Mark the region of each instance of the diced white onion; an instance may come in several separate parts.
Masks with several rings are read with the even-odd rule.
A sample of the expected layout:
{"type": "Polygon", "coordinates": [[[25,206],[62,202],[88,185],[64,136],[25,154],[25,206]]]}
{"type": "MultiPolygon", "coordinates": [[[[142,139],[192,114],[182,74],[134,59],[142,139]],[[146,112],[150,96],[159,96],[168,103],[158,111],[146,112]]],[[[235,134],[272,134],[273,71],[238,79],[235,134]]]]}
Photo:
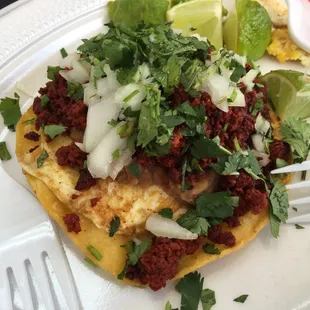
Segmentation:
{"type": "Polygon", "coordinates": [[[94,86],[92,82],[88,83],[83,85],[84,89],[84,103],[88,106],[93,104],[99,101],[100,99],[100,98],[97,94],[97,90],[94,86]]]}
{"type": "Polygon", "coordinates": [[[264,136],[265,135],[266,135],[271,126],[269,121],[268,121],[259,113],[256,119],[255,128],[257,133],[258,133],[264,136]]]}
{"type": "Polygon", "coordinates": [[[228,78],[220,75],[216,73],[214,73],[206,78],[202,83],[199,90],[202,91],[206,91],[211,97],[213,103],[216,104],[222,100],[227,98],[229,94],[229,82],[228,78]]]}
{"type": "Polygon", "coordinates": [[[66,79],[67,81],[76,83],[83,84],[89,81],[89,74],[88,72],[81,63],[77,60],[73,60],[72,63],[72,70],[61,70],[59,71],[60,75],[66,79]]]}
{"type": "Polygon", "coordinates": [[[229,109],[227,102],[228,101],[224,101],[224,102],[218,105],[217,104],[217,108],[226,113],[230,110],[229,109]]]}
{"type": "Polygon", "coordinates": [[[230,87],[230,91],[229,98],[232,98],[233,100],[233,101],[228,103],[229,106],[236,107],[245,107],[246,105],[244,94],[242,93],[238,87],[230,87]],[[234,96],[234,98],[230,97],[233,96],[234,96]]]}
{"type": "Polygon", "coordinates": [[[137,84],[131,83],[121,87],[116,91],[115,96],[115,100],[119,103],[123,105],[125,107],[131,107],[132,111],[137,111],[141,109],[141,105],[146,96],[146,91],[145,86],[137,84]],[[132,98],[127,101],[126,98],[135,92],[137,92],[132,98]]]}
{"type": "Polygon", "coordinates": [[[145,63],[144,63],[138,67],[139,75],[139,80],[142,81],[146,80],[150,75],[150,71],[149,66],[145,63]]]}
{"type": "Polygon", "coordinates": [[[193,240],[198,238],[198,235],[193,233],[190,231],[186,229],[181,226],[176,222],[174,220],[165,218],[157,214],[153,214],[148,217],[148,218],[146,222],[145,229],[147,230],[156,236],[161,237],[174,238],[184,240],[193,240]]]}
{"type": "Polygon", "coordinates": [[[258,161],[259,163],[262,167],[263,167],[269,164],[270,162],[269,154],[263,153],[264,152],[259,152],[255,150],[252,150],[253,153],[255,157],[260,158],[262,158],[258,161]]]}
{"type": "Polygon", "coordinates": [[[251,137],[253,145],[256,151],[263,153],[265,152],[265,146],[263,141],[264,137],[260,134],[252,134],[251,137]]]}
{"type": "Polygon", "coordinates": [[[79,61],[82,66],[86,69],[89,75],[90,75],[91,71],[92,71],[92,67],[91,63],[85,60],[82,59],[79,61]]]}
{"type": "Polygon", "coordinates": [[[114,159],[110,166],[109,175],[113,180],[115,180],[120,171],[126,166],[129,165],[132,159],[131,156],[132,156],[132,152],[127,148],[126,149],[120,152],[120,156],[118,159],[114,159]]]}
{"type": "Polygon", "coordinates": [[[88,110],[87,117],[87,125],[85,130],[83,143],[85,147],[85,151],[89,153],[94,150],[99,143],[112,127],[108,123],[111,119],[117,120],[120,110],[120,105],[113,100],[113,96],[109,98],[103,99],[97,103],[90,105],[88,110]]]}
{"type": "Polygon", "coordinates": [[[108,80],[106,76],[105,78],[104,78],[97,80],[97,94],[100,96],[104,97],[111,93],[111,91],[108,84],[108,80]]]}
{"type": "Polygon", "coordinates": [[[251,69],[245,76],[240,79],[240,82],[243,82],[247,87],[246,92],[253,90],[255,84],[254,84],[253,80],[255,79],[259,72],[259,70],[251,69]]]}
{"type": "Polygon", "coordinates": [[[85,152],[85,148],[83,143],[77,142],[75,142],[75,144],[78,148],[84,152],[85,152]]]}
{"type": "Polygon", "coordinates": [[[91,174],[94,178],[101,178],[105,179],[110,175],[111,165],[113,161],[113,155],[112,155],[115,150],[119,150],[120,152],[126,148],[127,140],[126,138],[122,139],[118,133],[118,128],[125,123],[120,123],[117,127],[112,127],[108,133],[104,137],[93,151],[88,155],[87,164],[88,169],[91,174]]]}
{"type": "Polygon", "coordinates": [[[117,77],[116,72],[111,70],[109,66],[110,65],[106,65],[108,64],[104,65],[104,71],[106,74],[107,75],[108,87],[111,91],[113,91],[120,87],[120,85],[117,79],[117,77]]]}
{"type": "Polygon", "coordinates": [[[76,53],[72,53],[74,54],[68,54],[67,57],[64,58],[59,61],[59,66],[62,68],[70,68],[70,69],[72,68],[72,64],[73,60],[78,60],[80,59],[80,55],[76,53]]]}

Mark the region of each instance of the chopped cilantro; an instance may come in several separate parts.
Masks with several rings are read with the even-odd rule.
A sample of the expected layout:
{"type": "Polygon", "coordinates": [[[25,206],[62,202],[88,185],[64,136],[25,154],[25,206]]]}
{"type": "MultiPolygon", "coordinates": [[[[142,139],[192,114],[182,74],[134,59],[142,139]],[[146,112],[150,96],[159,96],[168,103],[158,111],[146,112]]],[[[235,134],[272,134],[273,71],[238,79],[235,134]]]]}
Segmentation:
{"type": "Polygon", "coordinates": [[[114,150],[112,154],[112,158],[115,160],[119,159],[120,155],[120,151],[121,150],[117,149],[115,150],[114,150]]]}
{"type": "Polygon", "coordinates": [[[173,217],[173,211],[169,208],[165,208],[163,209],[159,211],[158,210],[158,214],[165,218],[172,219],[173,217]]]}
{"type": "Polygon", "coordinates": [[[280,132],[283,137],[283,141],[287,142],[291,147],[293,151],[293,156],[294,162],[300,162],[305,161],[309,153],[310,145],[310,124],[306,121],[299,118],[294,117],[290,117],[280,124],[280,132]]]}
{"type": "Polygon", "coordinates": [[[203,310],[210,310],[216,303],[215,292],[212,290],[207,288],[203,290],[201,295],[201,299],[203,310]]]}
{"type": "Polygon", "coordinates": [[[170,302],[171,301],[168,301],[165,306],[165,310],[179,310],[176,308],[172,308],[172,306],[170,302]]]}
{"type": "Polygon", "coordinates": [[[84,258],[85,262],[86,262],[93,267],[98,267],[97,264],[96,264],[88,257],[86,257],[84,258]]]}
{"type": "Polygon", "coordinates": [[[101,261],[102,257],[103,257],[101,253],[92,245],[88,245],[87,248],[88,250],[91,254],[96,260],[101,261]]]}
{"type": "Polygon", "coordinates": [[[24,124],[33,124],[36,120],[36,118],[32,118],[32,119],[27,120],[22,123],[24,124]]]}
{"type": "Polygon", "coordinates": [[[271,204],[273,214],[282,222],[285,223],[288,217],[288,206],[289,208],[288,199],[288,195],[286,190],[285,185],[277,181],[276,181],[270,193],[269,199],[271,204]]]}
{"type": "Polygon", "coordinates": [[[126,103],[139,93],[139,90],[135,89],[137,90],[135,90],[124,99],[123,101],[126,103]]]}
{"type": "Polygon", "coordinates": [[[275,238],[279,237],[280,225],[281,221],[274,215],[271,207],[270,206],[269,212],[270,226],[271,232],[274,238],[275,238]]]}
{"type": "Polygon", "coordinates": [[[183,277],[177,284],[175,288],[181,295],[181,310],[194,310],[198,309],[198,307],[202,294],[202,290],[203,286],[204,278],[201,278],[201,276],[197,271],[188,274],[183,277]]]}
{"type": "Polygon", "coordinates": [[[48,79],[53,80],[57,79],[56,78],[56,73],[57,73],[62,69],[58,66],[55,67],[49,66],[48,65],[47,74],[48,79]]]}
{"type": "Polygon", "coordinates": [[[248,297],[250,295],[244,294],[246,295],[242,295],[234,299],[233,301],[241,303],[244,303],[248,297]]]}
{"type": "Polygon", "coordinates": [[[41,99],[41,103],[42,107],[46,107],[48,102],[49,102],[50,99],[49,98],[45,93],[40,99],[41,99]]]}
{"type": "Polygon", "coordinates": [[[197,159],[202,159],[208,157],[218,157],[222,156],[229,155],[232,153],[226,149],[222,147],[213,140],[212,140],[208,137],[204,136],[203,138],[203,136],[195,140],[191,149],[191,152],[193,156],[197,159]]]}
{"type": "Polygon", "coordinates": [[[127,107],[129,108],[125,108],[127,109],[123,112],[124,116],[129,117],[133,117],[138,118],[140,114],[140,111],[134,111],[130,108],[132,107],[127,107]]]}
{"type": "Polygon", "coordinates": [[[199,235],[206,235],[207,237],[208,231],[208,230],[210,226],[208,222],[204,217],[200,217],[196,214],[195,210],[189,210],[182,216],[177,220],[177,223],[181,226],[189,230],[194,233],[198,234],[199,235]]]}
{"type": "Polygon", "coordinates": [[[52,139],[54,139],[56,136],[61,134],[65,132],[67,128],[63,126],[57,125],[48,125],[44,126],[44,133],[50,137],[52,139]]]}
{"type": "Polygon", "coordinates": [[[240,63],[233,59],[230,66],[232,68],[234,68],[234,70],[231,76],[230,75],[230,80],[237,83],[240,79],[242,76],[246,74],[246,70],[245,69],[240,63]]]}
{"type": "Polygon", "coordinates": [[[145,240],[139,244],[137,244],[133,241],[132,240],[123,246],[126,249],[127,253],[127,261],[123,269],[119,275],[118,273],[118,279],[122,280],[125,276],[127,272],[128,266],[129,265],[136,265],[143,254],[143,253],[147,251],[150,245],[149,241],[145,240]]]}
{"type": "Polygon", "coordinates": [[[115,236],[114,235],[117,231],[120,225],[120,218],[118,216],[114,216],[110,224],[110,228],[109,235],[111,237],[115,236]]]}
{"type": "Polygon", "coordinates": [[[4,125],[6,125],[10,130],[15,131],[17,123],[21,117],[21,113],[19,103],[19,96],[16,92],[14,95],[15,98],[11,98],[7,97],[0,99],[0,112],[4,120],[4,125]]]}
{"type": "Polygon", "coordinates": [[[287,161],[279,158],[277,158],[276,161],[276,168],[282,168],[288,166],[289,164],[287,161]]]}
{"type": "Polygon", "coordinates": [[[204,252],[208,253],[209,254],[213,254],[217,255],[221,254],[221,251],[215,247],[214,246],[213,244],[208,243],[204,245],[203,248],[204,252]]]}
{"type": "Polygon", "coordinates": [[[41,168],[46,158],[47,159],[49,156],[45,149],[43,149],[42,153],[40,155],[37,159],[37,168],[41,168]]]}
{"type": "Polygon", "coordinates": [[[85,169],[87,169],[88,164],[87,166],[87,160],[84,160],[83,167],[85,169]]]}
{"type": "Polygon", "coordinates": [[[4,161],[10,160],[12,158],[8,150],[7,149],[6,142],[2,141],[4,142],[0,142],[0,159],[4,161]]]}
{"type": "Polygon", "coordinates": [[[128,171],[138,179],[141,177],[141,172],[136,162],[135,161],[133,162],[129,165],[128,166],[128,171]]]}
{"type": "Polygon", "coordinates": [[[68,54],[65,48],[61,48],[60,52],[62,57],[62,58],[66,58],[68,55],[68,54]]]}
{"type": "Polygon", "coordinates": [[[196,31],[197,29],[198,28],[192,27],[190,27],[190,31],[196,31]]]}
{"type": "Polygon", "coordinates": [[[260,112],[264,107],[264,103],[262,99],[258,99],[255,104],[252,108],[251,111],[250,111],[253,116],[256,116],[258,112],[260,112]]]}
{"type": "Polygon", "coordinates": [[[80,100],[84,98],[84,89],[82,85],[80,84],[69,82],[68,83],[67,87],[68,91],[68,96],[73,98],[76,101],[80,100]]]}
{"type": "Polygon", "coordinates": [[[116,127],[119,123],[119,121],[112,119],[107,123],[113,127],[116,127]]]}
{"type": "Polygon", "coordinates": [[[181,113],[186,115],[190,115],[196,117],[197,115],[196,111],[194,109],[189,103],[187,100],[186,102],[185,102],[179,106],[178,105],[177,110],[181,113]]]}
{"type": "Polygon", "coordinates": [[[185,118],[179,115],[167,115],[162,117],[163,122],[167,125],[168,128],[171,128],[179,125],[185,122],[185,118]]]}
{"type": "Polygon", "coordinates": [[[306,228],[298,224],[295,224],[295,228],[298,229],[304,229],[306,228]]]}
{"type": "Polygon", "coordinates": [[[223,219],[233,215],[234,206],[235,208],[239,203],[239,197],[231,196],[231,192],[218,192],[216,193],[206,194],[201,194],[196,200],[195,202],[197,215],[202,217],[221,218],[223,219]]]}
{"type": "Polygon", "coordinates": [[[298,209],[295,207],[291,208],[296,212],[298,212],[298,209]]]}
{"type": "Polygon", "coordinates": [[[121,138],[129,138],[127,137],[131,136],[135,129],[136,121],[137,120],[131,120],[126,122],[118,128],[117,132],[121,138]]]}

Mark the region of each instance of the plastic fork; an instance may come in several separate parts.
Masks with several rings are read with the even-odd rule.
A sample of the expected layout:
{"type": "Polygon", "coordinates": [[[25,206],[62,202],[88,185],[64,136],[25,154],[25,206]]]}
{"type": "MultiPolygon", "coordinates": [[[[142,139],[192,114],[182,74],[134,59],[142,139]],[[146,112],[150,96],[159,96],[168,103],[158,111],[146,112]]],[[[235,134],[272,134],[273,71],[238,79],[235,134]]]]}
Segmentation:
{"type": "MultiPolygon", "coordinates": [[[[283,168],[276,169],[271,171],[271,174],[279,174],[297,172],[310,170],[310,159],[299,164],[295,164],[283,167],[283,168]]],[[[310,188],[310,182],[308,179],[307,181],[303,181],[286,185],[286,189],[288,190],[295,189],[310,188]]],[[[305,214],[300,216],[294,216],[294,218],[290,218],[287,222],[289,223],[293,223],[304,222],[302,223],[310,222],[310,212],[309,214],[305,214]]],[[[307,196],[307,197],[291,200],[289,202],[290,205],[293,206],[299,205],[306,204],[310,203],[310,196],[307,196]]]]}
{"type": "Polygon", "coordinates": [[[310,18],[309,20],[310,12],[310,0],[286,0],[288,7],[288,27],[290,35],[294,42],[299,46],[306,51],[310,53],[310,38],[309,34],[310,30],[310,18]]]}
{"type": "Polygon", "coordinates": [[[78,301],[69,265],[59,238],[55,233],[52,222],[34,197],[24,188],[14,180],[0,167],[0,181],[1,179],[0,194],[1,199],[0,206],[0,288],[0,309],[7,310],[13,309],[12,300],[8,276],[8,269],[11,268],[15,277],[21,299],[25,310],[32,310],[34,308],[30,286],[26,268],[26,261],[30,260],[46,310],[55,309],[46,267],[44,261],[43,255],[47,254],[50,259],[53,269],[66,300],[69,309],[79,309],[78,301]]]}

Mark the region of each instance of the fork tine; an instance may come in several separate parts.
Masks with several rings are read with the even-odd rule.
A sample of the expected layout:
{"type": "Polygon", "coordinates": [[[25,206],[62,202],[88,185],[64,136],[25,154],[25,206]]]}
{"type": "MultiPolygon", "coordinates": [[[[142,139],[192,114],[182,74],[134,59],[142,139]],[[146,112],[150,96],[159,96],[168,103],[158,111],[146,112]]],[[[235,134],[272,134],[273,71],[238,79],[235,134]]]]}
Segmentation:
{"type": "Polygon", "coordinates": [[[303,188],[310,187],[310,181],[301,181],[303,182],[294,183],[286,185],[286,189],[290,189],[303,188]]]}
{"type": "Polygon", "coordinates": [[[53,247],[50,251],[48,255],[50,259],[54,272],[62,290],[64,296],[68,305],[69,309],[75,310],[80,308],[78,302],[76,292],[72,275],[67,259],[65,258],[65,254],[63,249],[53,244],[53,247]]]}
{"type": "Polygon", "coordinates": [[[14,274],[21,298],[24,308],[28,310],[29,309],[34,309],[30,287],[27,273],[25,264],[24,262],[21,264],[13,265],[12,268],[14,274]]]}
{"type": "Polygon", "coordinates": [[[289,201],[289,204],[292,205],[296,205],[310,203],[310,197],[304,197],[306,198],[302,198],[294,200],[289,201]]]}
{"type": "Polygon", "coordinates": [[[34,270],[34,274],[38,284],[39,289],[41,293],[43,301],[45,305],[46,309],[55,309],[50,284],[48,278],[47,270],[43,260],[42,254],[40,254],[40,256],[31,257],[30,261],[33,269],[34,270]]]}
{"type": "Polygon", "coordinates": [[[299,164],[295,164],[283,167],[284,168],[279,168],[271,171],[271,174],[289,173],[292,172],[305,171],[310,170],[310,159],[309,161],[305,161],[299,164]]]}
{"type": "Polygon", "coordinates": [[[2,268],[2,266],[1,265],[0,282],[0,308],[3,309],[12,310],[13,308],[12,299],[10,289],[9,281],[7,273],[7,269],[2,268]]]}

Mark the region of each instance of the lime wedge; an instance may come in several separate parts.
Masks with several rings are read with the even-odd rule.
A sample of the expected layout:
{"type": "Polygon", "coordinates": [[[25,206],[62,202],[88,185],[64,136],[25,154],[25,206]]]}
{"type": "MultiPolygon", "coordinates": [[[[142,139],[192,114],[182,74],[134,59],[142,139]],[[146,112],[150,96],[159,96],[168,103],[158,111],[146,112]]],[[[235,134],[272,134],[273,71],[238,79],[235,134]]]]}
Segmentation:
{"type": "Polygon", "coordinates": [[[183,34],[186,35],[198,34],[203,37],[207,37],[211,43],[213,45],[218,49],[223,46],[222,37],[222,4],[221,0],[195,0],[176,5],[167,11],[167,21],[173,21],[172,27],[174,28],[181,29],[183,34]]]}
{"type": "Polygon", "coordinates": [[[303,118],[310,118],[310,77],[300,72],[289,70],[275,70],[263,76],[262,80],[266,82],[268,86],[267,96],[273,104],[279,117],[283,120],[291,116],[303,118]]]}
{"type": "Polygon", "coordinates": [[[264,7],[261,6],[258,2],[251,0],[236,0],[236,4],[235,9],[228,16],[223,28],[223,32],[224,42],[227,48],[241,55],[248,55],[252,60],[256,60],[263,56],[268,45],[270,43],[272,30],[272,24],[268,14],[264,7]]]}

